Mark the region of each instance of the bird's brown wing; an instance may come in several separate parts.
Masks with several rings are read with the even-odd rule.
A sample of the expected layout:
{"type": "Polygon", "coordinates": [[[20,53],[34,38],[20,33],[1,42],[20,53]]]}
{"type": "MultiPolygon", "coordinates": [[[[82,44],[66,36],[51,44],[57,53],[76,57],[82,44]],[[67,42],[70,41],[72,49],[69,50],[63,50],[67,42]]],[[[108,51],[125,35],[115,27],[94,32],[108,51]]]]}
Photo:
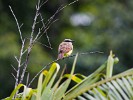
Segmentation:
{"type": "Polygon", "coordinates": [[[68,53],[69,51],[73,49],[72,43],[64,42],[63,42],[59,45],[58,52],[59,53],[68,53]]]}
{"type": "Polygon", "coordinates": [[[59,59],[63,58],[65,53],[67,53],[71,50],[73,49],[72,43],[64,42],[63,42],[59,45],[58,52],[58,57],[59,59]]]}

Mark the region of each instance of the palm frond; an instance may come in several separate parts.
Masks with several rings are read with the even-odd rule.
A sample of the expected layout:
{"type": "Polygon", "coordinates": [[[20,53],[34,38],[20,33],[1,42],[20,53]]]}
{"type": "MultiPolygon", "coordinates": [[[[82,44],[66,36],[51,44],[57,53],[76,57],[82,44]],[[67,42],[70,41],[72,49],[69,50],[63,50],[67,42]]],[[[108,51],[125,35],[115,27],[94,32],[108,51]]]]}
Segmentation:
{"type": "Polygon", "coordinates": [[[73,100],[71,99],[78,100],[133,100],[133,68],[129,70],[119,74],[112,77],[113,67],[116,62],[118,62],[118,57],[114,58],[114,56],[111,51],[107,61],[93,73],[84,79],[79,83],[71,89],[68,91],[66,93],[63,99],[64,100],[73,100]],[[106,73],[105,71],[106,69],[106,73]]]}

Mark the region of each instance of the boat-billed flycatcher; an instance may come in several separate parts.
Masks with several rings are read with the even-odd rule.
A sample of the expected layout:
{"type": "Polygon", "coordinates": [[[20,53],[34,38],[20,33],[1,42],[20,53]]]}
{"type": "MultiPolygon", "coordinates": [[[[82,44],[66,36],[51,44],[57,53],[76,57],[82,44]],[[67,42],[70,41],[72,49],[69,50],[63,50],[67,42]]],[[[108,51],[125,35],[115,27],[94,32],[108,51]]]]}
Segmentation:
{"type": "Polygon", "coordinates": [[[75,42],[73,40],[69,39],[64,39],[64,41],[60,43],[58,50],[58,58],[56,59],[61,59],[65,57],[70,56],[73,50],[73,47],[72,42],[75,42]]]}

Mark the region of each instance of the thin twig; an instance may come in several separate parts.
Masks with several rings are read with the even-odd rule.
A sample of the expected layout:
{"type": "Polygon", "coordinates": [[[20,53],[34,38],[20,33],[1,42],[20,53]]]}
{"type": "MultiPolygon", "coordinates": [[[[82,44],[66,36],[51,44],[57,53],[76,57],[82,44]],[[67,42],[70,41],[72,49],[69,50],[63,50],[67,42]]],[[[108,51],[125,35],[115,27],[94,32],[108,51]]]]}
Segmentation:
{"type": "Polygon", "coordinates": [[[23,25],[23,23],[19,26],[20,28],[20,30],[23,25]]]}
{"type": "MultiPolygon", "coordinates": [[[[46,33],[46,36],[47,36],[47,33],[46,32],[47,32],[48,29],[48,30],[52,23],[56,22],[58,19],[55,20],[53,21],[54,18],[55,18],[55,17],[59,12],[62,11],[64,8],[66,8],[67,6],[69,6],[75,3],[75,2],[77,2],[78,0],[76,0],[68,4],[65,5],[64,7],[62,4],[50,18],[46,21],[43,26],[44,32],[41,34],[41,36],[39,36],[37,40],[39,40],[43,36],[44,33],[46,33]]],[[[47,37],[48,41],[49,41],[49,37],[47,37]]],[[[43,17],[41,21],[43,21],[43,17]]],[[[50,42],[49,42],[50,43],[50,42]]],[[[50,45],[50,44],[49,45],[50,45]]]]}
{"type": "Polygon", "coordinates": [[[18,59],[17,56],[14,56],[14,58],[15,58],[18,63],[19,61],[18,59]]]}
{"type": "Polygon", "coordinates": [[[16,78],[14,74],[12,72],[11,74],[14,78],[16,81],[16,78]]]}
{"type": "MultiPolygon", "coordinates": [[[[56,62],[60,61],[60,60],[67,59],[67,58],[70,58],[76,56],[76,54],[60,59],[53,60],[54,60],[46,65],[45,66],[44,65],[42,66],[43,68],[32,79],[28,85],[29,88],[31,84],[44,69],[53,63],[56,62]],[[44,66],[44,67],[43,66],[44,66]]],[[[103,52],[100,51],[94,51],[94,52],[84,52],[84,53],[79,53],[79,55],[88,55],[88,54],[95,54],[96,53],[102,54],[103,52]]]]}
{"type": "Polygon", "coordinates": [[[49,48],[52,48],[51,45],[48,35],[47,35],[47,30],[49,30],[45,26],[44,22],[43,22],[43,19],[41,13],[39,13],[41,20],[42,24],[43,25],[42,28],[39,28],[39,30],[34,40],[34,42],[40,39],[40,38],[45,33],[46,34],[46,38],[47,38],[49,45],[49,48]],[[44,32],[40,32],[43,31],[44,28],[44,32]],[[42,34],[41,33],[42,33],[42,34]],[[41,35],[40,34],[41,34],[41,35]]]}
{"type": "MultiPolygon", "coordinates": [[[[38,41],[35,41],[34,39],[34,44],[37,44],[35,43],[40,44],[41,44],[41,45],[51,49],[54,49],[50,47],[49,46],[38,41]]],[[[29,39],[28,37],[27,39],[29,39]]]]}
{"type": "Polygon", "coordinates": [[[16,79],[15,88],[18,84],[20,73],[20,69],[22,65],[21,63],[22,61],[23,52],[25,44],[25,39],[22,43],[22,45],[19,58],[18,63],[18,67],[17,72],[16,79]]]}
{"type": "Polygon", "coordinates": [[[20,36],[22,42],[23,42],[22,33],[20,28],[21,28],[23,24],[19,25],[18,21],[10,5],[9,6],[10,10],[12,13],[17,25],[20,36]]]}
{"type": "Polygon", "coordinates": [[[22,35],[21,28],[23,24],[19,25],[19,23],[10,5],[9,7],[11,12],[16,22],[20,36],[20,37],[22,44],[20,54],[18,59],[15,55],[15,59],[16,59],[18,63],[18,65],[17,69],[18,67],[16,77],[15,79],[16,81],[15,84],[15,88],[18,84],[18,83],[20,72],[21,63],[24,49],[25,43],[25,39],[23,39],[22,35]]]}
{"type": "Polygon", "coordinates": [[[32,41],[35,42],[36,41],[41,33],[41,29],[39,27],[39,30],[34,40],[32,41]]]}
{"type": "MultiPolygon", "coordinates": [[[[52,49],[51,45],[50,40],[48,36],[47,31],[46,32],[46,37],[48,41],[50,49],[51,47],[52,49]]],[[[46,28],[44,22],[43,23],[43,18],[40,12],[40,16],[44,29],[46,28]]]]}
{"type": "Polygon", "coordinates": [[[52,47],[47,46],[47,45],[37,41],[34,41],[37,43],[48,48],[53,49],[52,47]]]}
{"type": "Polygon", "coordinates": [[[23,64],[22,62],[20,66],[22,66],[26,63],[24,61],[23,64]]]}
{"type": "Polygon", "coordinates": [[[40,0],[38,0],[38,4],[36,6],[36,12],[32,26],[31,37],[30,35],[30,40],[28,48],[25,62],[23,70],[21,76],[19,83],[19,84],[22,83],[26,70],[29,62],[29,59],[30,53],[34,44],[34,35],[33,37],[35,29],[38,16],[39,16],[40,4],[40,0]]]}
{"type": "Polygon", "coordinates": [[[41,7],[49,1],[47,0],[43,2],[42,0],[42,4],[41,2],[40,6],[41,7]]]}
{"type": "Polygon", "coordinates": [[[38,37],[37,42],[44,34],[45,33],[46,33],[50,26],[57,21],[59,20],[57,19],[54,20],[54,21],[49,24],[49,26],[45,27],[46,28],[42,30],[44,30],[40,36],[38,37]]]}
{"type": "MultiPolygon", "coordinates": [[[[66,8],[67,6],[69,6],[75,3],[75,2],[77,2],[78,0],[76,0],[64,6],[62,5],[57,9],[56,12],[48,19],[46,23],[43,22],[43,17],[42,17],[41,13],[38,14],[40,15],[41,21],[43,25],[43,27],[41,28],[41,30],[39,30],[38,34],[36,35],[36,37],[35,36],[34,42],[40,39],[44,35],[45,32],[49,44],[49,48],[53,48],[51,46],[50,40],[47,33],[47,31],[51,25],[52,23],[56,22],[58,19],[57,19],[53,21],[54,18],[55,18],[56,14],[58,14],[59,12],[62,11],[63,9],[66,8]],[[40,32],[42,29],[44,30],[41,35],[40,35],[41,32],[40,32]],[[40,35],[40,36],[39,35],[40,35]]],[[[43,3],[46,3],[48,1],[46,0],[46,2],[43,3]]]]}
{"type": "Polygon", "coordinates": [[[16,68],[12,65],[10,66],[15,70],[13,71],[17,72],[16,68]]]}
{"type": "Polygon", "coordinates": [[[55,17],[57,13],[58,14],[61,10],[59,9],[63,8],[62,5],[61,5],[51,17],[46,21],[45,26],[46,27],[50,26],[49,25],[55,17]]]}
{"type": "Polygon", "coordinates": [[[69,2],[71,3],[64,5],[66,6],[61,5],[51,17],[50,17],[46,23],[45,22],[46,27],[49,26],[49,25],[51,22],[59,12],[66,8],[66,7],[71,5],[79,1],[77,0],[72,1],[74,2],[69,2]]]}
{"type": "Polygon", "coordinates": [[[25,49],[22,54],[24,55],[27,51],[27,49],[25,49]]]}

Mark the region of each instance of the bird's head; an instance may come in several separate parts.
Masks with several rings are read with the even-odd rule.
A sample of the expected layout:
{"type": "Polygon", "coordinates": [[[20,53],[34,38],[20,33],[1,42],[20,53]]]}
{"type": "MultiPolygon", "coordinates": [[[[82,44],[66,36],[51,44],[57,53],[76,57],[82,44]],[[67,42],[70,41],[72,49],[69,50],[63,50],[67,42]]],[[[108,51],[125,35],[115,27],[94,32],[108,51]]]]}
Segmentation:
{"type": "Polygon", "coordinates": [[[64,39],[64,42],[74,42],[74,40],[68,39],[64,39]]]}

